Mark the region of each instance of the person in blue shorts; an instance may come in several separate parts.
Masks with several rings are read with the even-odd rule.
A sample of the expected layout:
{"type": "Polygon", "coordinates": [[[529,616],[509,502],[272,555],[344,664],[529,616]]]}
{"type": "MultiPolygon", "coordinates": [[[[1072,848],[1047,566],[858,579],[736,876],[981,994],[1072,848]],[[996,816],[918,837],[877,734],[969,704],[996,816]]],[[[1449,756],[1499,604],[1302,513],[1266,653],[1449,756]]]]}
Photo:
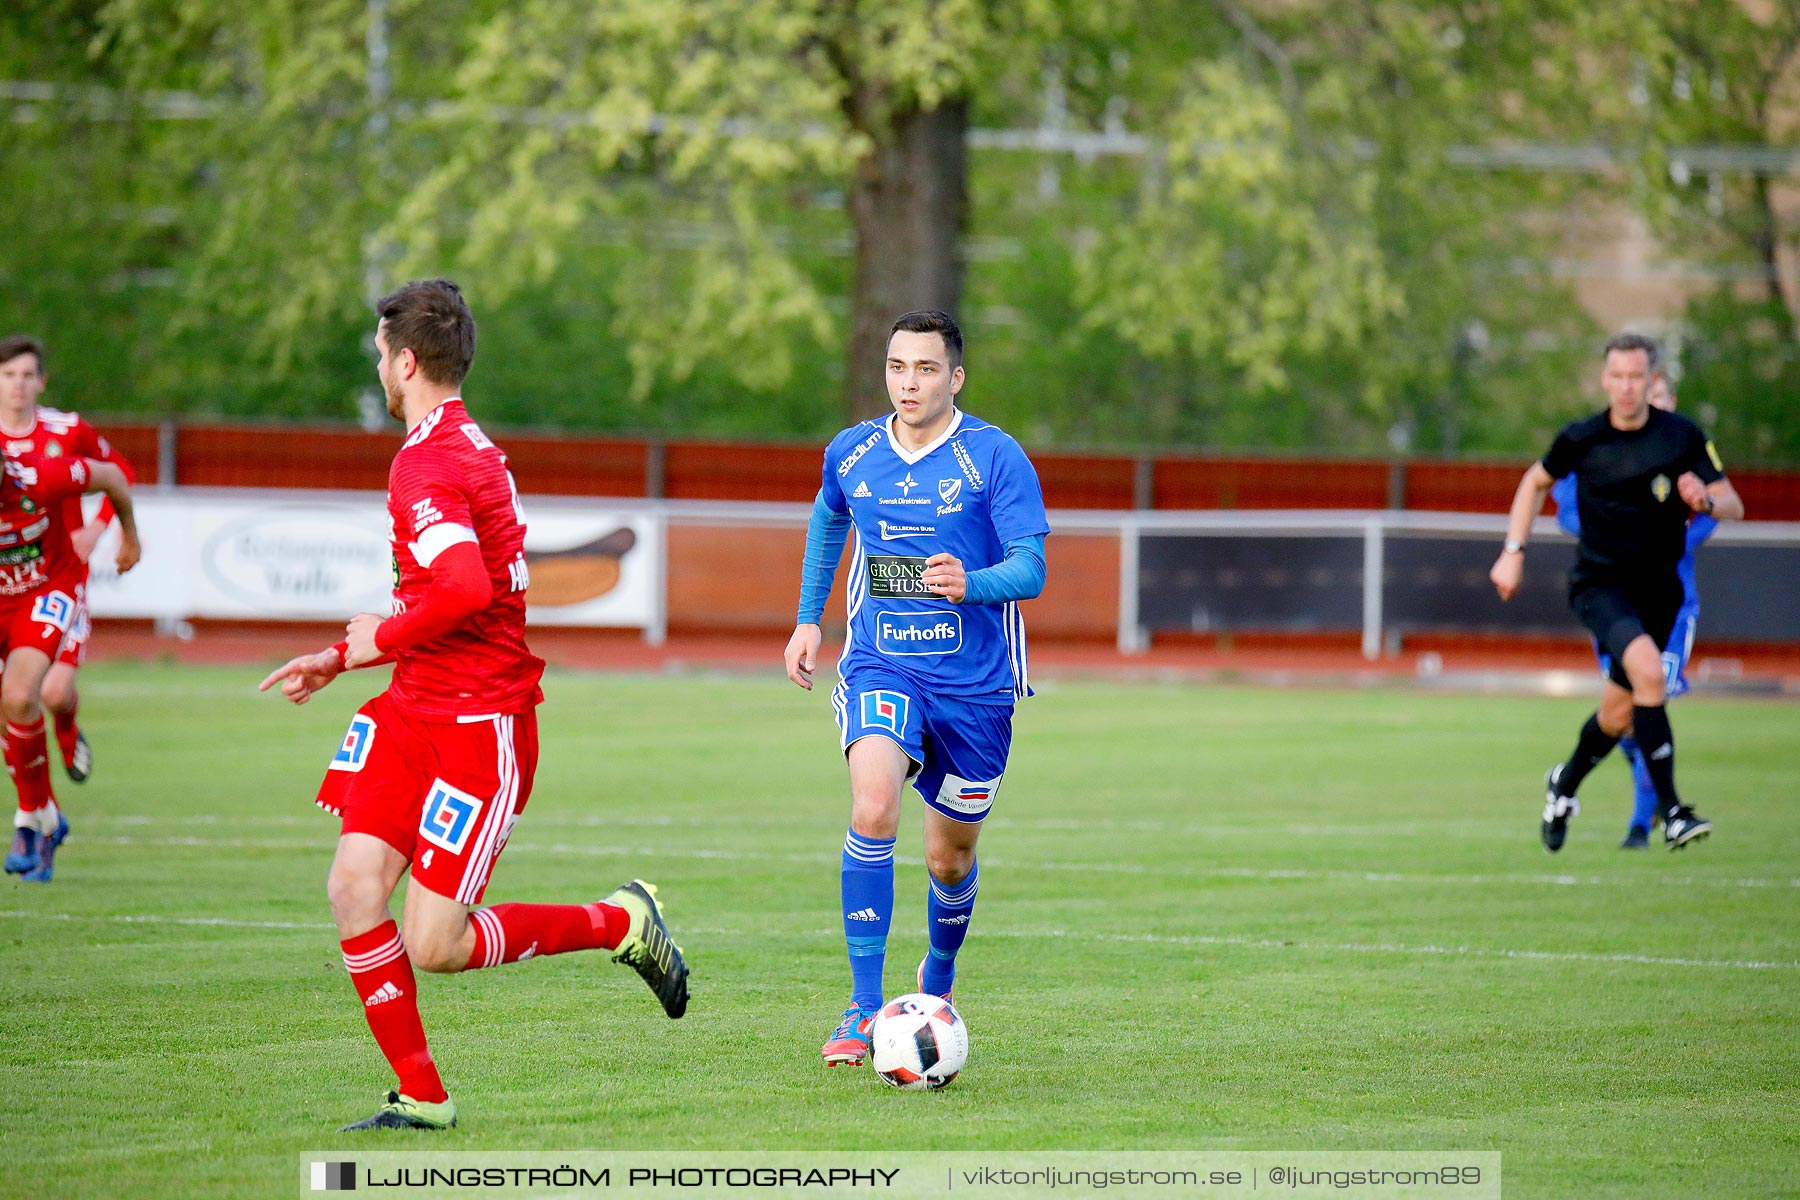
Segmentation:
{"type": "Polygon", "coordinates": [[[886,385],[894,413],[844,429],[829,444],[808,530],[796,627],[784,654],[787,677],[809,691],[821,641],[820,621],[847,538],[855,533],[846,591],[848,624],[832,699],[851,780],[851,815],[841,858],[840,899],[852,982],[852,1000],[821,1050],[826,1065],[860,1065],[868,1054],[872,1021],[883,1001],[883,970],[894,899],[894,855],[903,787],[909,780],[923,801],[929,946],[914,978],[919,991],[949,997],[980,884],[975,845],[1007,771],[1014,703],[1029,694],[1025,633],[1018,603],[1041,593],[1046,577],[1044,544],[1049,528],[1036,470],[1016,441],[997,427],[960,410],[955,403],[965,381],[962,334],[950,315],[934,310],[909,312],[894,321],[887,348],[886,385]]]}
{"type": "MultiPolygon", "coordinates": [[[[1687,526],[1685,553],[1678,566],[1684,599],[1661,655],[1669,700],[1690,690],[1684,671],[1692,650],[1700,607],[1695,568],[1695,552],[1719,526],[1716,518],[1703,512],[1692,515],[1687,526]]],[[[1645,849],[1657,818],[1658,806],[1654,785],[1635,739],[1627,734],[1618,745],[1630,764],[1634,785],[1634,807],[1626,835],[1619,845],[1625,849],[1645,849]]],[[[1578,476],[1571,474],[1556,481],[1551,490],[1558,525],[1573,537],[1580,537],[1580,519],[1576,500],[1578,476]]],[[[1676,411],[1677,397],[1666,375],[1660,371],[1653,375],[1647,397],[1651,406],[1666,412],[1676,411]]],[[[1612,657],[1596,642],[1595,651],[1603,677],[1612,673],[1612,657]]]]}

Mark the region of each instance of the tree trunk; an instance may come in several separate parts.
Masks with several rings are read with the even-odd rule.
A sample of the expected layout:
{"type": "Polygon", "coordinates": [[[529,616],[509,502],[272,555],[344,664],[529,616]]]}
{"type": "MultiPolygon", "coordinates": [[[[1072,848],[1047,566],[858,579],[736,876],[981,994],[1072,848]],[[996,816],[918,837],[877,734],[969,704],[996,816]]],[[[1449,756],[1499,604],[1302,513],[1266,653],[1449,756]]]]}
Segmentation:
{"type": "Polygon", "coordinates": [[[937,307],[957,317],[963,273],[960,241],[968,208],[966,191],[968,107],[965,98],[948,98],[932,110],[903,110],[877,138],[875,147],[856,167],[849,198],[856,250],[844,400],[851,421],[889,412],[884,379],[886,341],[894,318],[909,310],[937,307]]]}

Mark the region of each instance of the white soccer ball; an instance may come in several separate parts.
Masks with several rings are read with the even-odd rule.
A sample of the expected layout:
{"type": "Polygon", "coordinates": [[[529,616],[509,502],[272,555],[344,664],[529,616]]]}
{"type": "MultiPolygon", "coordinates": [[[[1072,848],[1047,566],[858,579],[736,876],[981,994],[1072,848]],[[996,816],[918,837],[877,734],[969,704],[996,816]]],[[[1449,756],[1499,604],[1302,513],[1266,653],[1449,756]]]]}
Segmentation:
{"type": "Polygon", "coordinates": [[[875,1071],[885,1083],[907,1090],[937,1089],[948,1085],[964,1067],[968,1056],[969,1038],[966,1024],[949,1001],[933,994],[908,994],[885,1003],[873,1023],[871,1059],[875,1071]]]}

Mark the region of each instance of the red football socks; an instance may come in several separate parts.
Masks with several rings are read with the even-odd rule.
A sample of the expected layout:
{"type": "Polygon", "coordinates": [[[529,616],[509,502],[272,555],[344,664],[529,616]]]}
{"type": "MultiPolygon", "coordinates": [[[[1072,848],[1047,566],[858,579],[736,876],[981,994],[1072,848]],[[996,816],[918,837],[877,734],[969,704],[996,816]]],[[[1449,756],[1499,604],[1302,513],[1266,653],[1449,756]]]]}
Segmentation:
{"type": "Polygon", "coordinates": [[[582,950],[616,948],[629,931],[631,916],[623,908],[603,903],[580,905],[555,905],[507,903],[473,911],[470,915],[476,933],[474,949],[465,970],[492,967],[533,957],[582,950]]]}
{"type": "Polygon", "coordinates": [[[73,765],[78,729],[76,718],[76,706],[79,700],[73,697],[69,712],[53,711],[54,733],[65,769],[73,765]]]}
{"type": "Polygon", "coordinates": [[[448,1098],[429,1051],[417,1005],[414,973],[395,923],[391,919],[376,928],[341,942],[345,964],[363,1006],[370,1030],[398,1078],[398,1092],[418,1101],[439,1104],[448,1098]]]}
{"type": "Polygon", "coordinates": [[[21,726],[8,722],[5,727],[5,761],[18,793],[20,810],[35,811],[42,808],[53,799],[47,756],[47,741],[44,723],[41,718],[32,726],[21,726]]]}

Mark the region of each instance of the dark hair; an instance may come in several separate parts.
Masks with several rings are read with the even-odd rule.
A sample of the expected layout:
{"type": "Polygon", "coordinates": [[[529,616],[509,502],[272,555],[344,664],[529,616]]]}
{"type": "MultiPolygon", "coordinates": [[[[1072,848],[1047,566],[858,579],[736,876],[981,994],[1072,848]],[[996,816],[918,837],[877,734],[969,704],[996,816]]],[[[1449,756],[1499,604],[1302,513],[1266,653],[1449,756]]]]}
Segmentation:
{"type": "Polygon", "coordinates": [[[1646,353],[1647,369],[1651,372],[1655,372],[1658,366],[1659,358],[1656,342],[1645,335],[1627,332],[1616,334],[1608,340],[1603,351],[1603,361],[1615,351],[1627,352],[1640,350],[1646,353]]]}
{"type": "Polygon", "coordinates": [[[375,304],[375,311],[386,324],[386,340],[391,353],[410,348],[417,359],[421,374],[429,381],[446,386],[458,386],[468,374],[474,358],[476,341],[476,324],[457,284],[446,279],[410,282],[382,298],[375,304]]]}
{"type": "Polygon", "coordinates": [[[896,319],[890,329],[889,342],[894,334],[901,331],[917,333],[939,333],[945,345],[949,366],[953,369],[963,364],[963,336],[955,320],[948,314],[938,309],[908,311],[896,319]]]}
{"type": "Polygon", "coordinates": [[[46,369],[46,356],[43,346],[36,338],[26,334],[14,334],[0,338],[0,364],[29,353],[36,356],[40,374],[46,369]]]}

